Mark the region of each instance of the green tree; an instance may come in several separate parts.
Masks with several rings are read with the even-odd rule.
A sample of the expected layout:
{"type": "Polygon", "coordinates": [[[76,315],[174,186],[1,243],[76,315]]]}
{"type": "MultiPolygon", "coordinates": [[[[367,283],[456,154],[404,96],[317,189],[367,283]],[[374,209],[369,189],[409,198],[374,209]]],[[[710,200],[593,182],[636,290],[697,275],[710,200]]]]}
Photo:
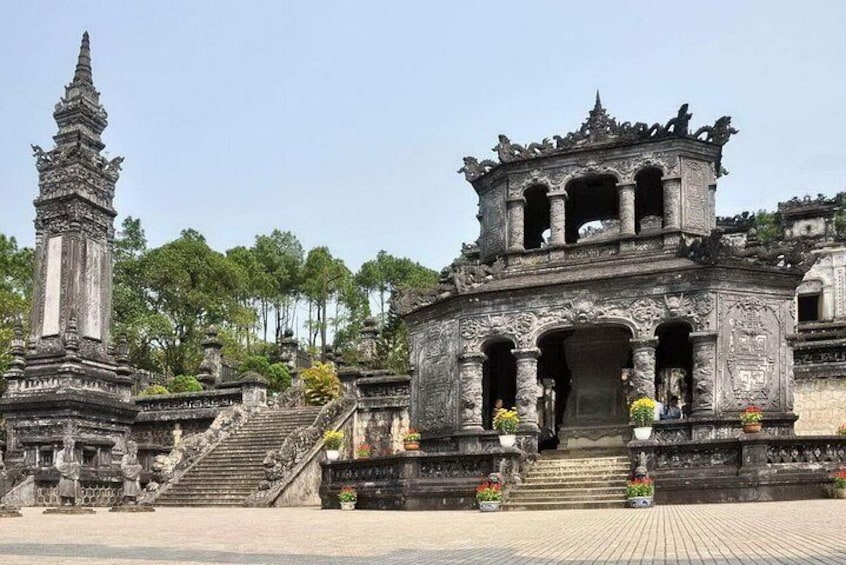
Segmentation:
{"type": "Polygon", "coordinates": [[[356,284],[366,293],[369,299],[375,299],[379,308],[379,324],[385,324],[387,302],[393,291],[402,288],[423,288],[431,286],[437,283],[438,273],[407,258],[397,258],[383,250],[379,250],[375,259],[363,263],[355,277],[356,284]]]}
{"type": "Polygon", "coordinates": [[[267,330],[269,323],[269,312],[272,311],[275,315],[274,323],[277,333],[290,326],[293,313],[300,293],[301,273],[304,257],[304,250],[298,239],[290,232],[274,229],[270,235],[262,235],[256,236],[252,251],[263,271],[273,283],[265,287],[261,296],[264,325],[264,339],[267,340],[267,330]]]}
{"type": "Polygon", "coordinates": [[[330,302],[338,300],[351,275],[342,260],[334,258],[327,247],[317,247],[309,251],[302,269],[302,289],[304,294],[309,300],[309,345],[314,346],[319,336],[321,353],[325,354],[327,342],[327,336],[329,323],[328,316],[330,302]]]}
{"type": "Polygon", "coordinates": [[[34,254],[31,248],[19,247],[15,238],[0,234],[0,374],[6,371],[10,360],[8,354],[11,340],[13,336],[15,324],[20,320],[26,328],[28,321],[28,315],[31,309],[33,273],[34,269],[34,254]]]}

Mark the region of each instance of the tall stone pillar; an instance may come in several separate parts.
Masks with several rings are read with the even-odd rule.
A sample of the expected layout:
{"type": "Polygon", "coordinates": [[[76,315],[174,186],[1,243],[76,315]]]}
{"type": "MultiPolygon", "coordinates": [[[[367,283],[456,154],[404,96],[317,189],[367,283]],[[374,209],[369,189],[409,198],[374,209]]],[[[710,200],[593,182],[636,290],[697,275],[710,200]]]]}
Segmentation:
{"type": "Polygon", "coordinates": [[[550,204],[550,244],[554,246],[560,246],[565,244],[566,222],[566,203],[567,193],[563,190],[558,190],[549,193],[548,196],[550,204]]]}
{"type": "Polygon", "coordinates": [[[691,416],[697,416],[709,415],[715,413],[716,354],[717,332],[692,332],[689,338],[692,345],[692,359],[693,363],[692,374],[692,397],[691,416]]]}
{"type": "Polygon", "coordinates": [[[483,428],[483,363],[486,356],[482,353],[466,353],[459,358],[460,366],[461,424],[463,430],[481,432],[483,428]]]}
{"type": "Polygon", "coordinates": [[[707,217],[708,224],[711,230],[716,229],[716,194],[717,184],[712,184],[708,186],[708,219],[707,217]]]}
{"type": "Polygon", "coordinates": [[[680,177],[673,177],[671,178],[664,178],[662,182],[663,186],[664,222],[664,228],[674,230],[680,229],[681,221],[680,215],[681,193],[681,181],[680,177]]]}
{"type": "Polygon", "coordinates": [[[617,184],[618,192],[618,202],[620,226],[620,236],[633,236],[635,233],[635,184],[631,183],[617,184]]]}
{"type": "Polygon", "coordinates": [[[634,339],[630,340],[633,357],[633,369],[632,384],[634,388],[636,398],[645,397],[655,399],[655,372],[656,350],[658,343],[658,339],[654,338],[646,339],[634,339]]]}
{"type": "Polygon", "coordinates": [[[202,344],[203,348],[203,360],[200,366],[200,373],[197,378],[207,389],[212,388],[215,384],[220,383],[222,370],[222,344],[218,339],[218,334],[216,326],[212,325],[206,329],[206,336],[202,344]]]}
{"type": "Polygon", "coordinates": [[[512,198],[507,201],[508,240],[508,247],[509,251],[524,251],[524,216],[525,200],[521,195],[520,197],[512,198]]]}
{"type": "Polygon", "coordinates": [[[520,430],[538,432],[537,419],[537,400],[538,396],[537,361],[541,351],[537,348],[528,348],[526,349],[515,349],[511,351],[516,359],[516,406],[520,422],[520,430]]]}

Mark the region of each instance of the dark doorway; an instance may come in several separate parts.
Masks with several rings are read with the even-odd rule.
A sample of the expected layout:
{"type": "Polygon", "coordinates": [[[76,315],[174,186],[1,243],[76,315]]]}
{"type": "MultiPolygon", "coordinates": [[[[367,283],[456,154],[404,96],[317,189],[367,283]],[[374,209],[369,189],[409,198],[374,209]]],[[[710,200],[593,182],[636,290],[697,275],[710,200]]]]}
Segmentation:
{"type": "Polygon", "coordinates": [[[550,206],[547,194],[547,189],[542,186],[534,186],[527,189],[524,194],[525,198],[524,229],[524,249],[537,249],[542,247],[544,240],[544,234],[550,227],[550,206]]]}
{"type": "Polygon", "coordinates": [[[677,396],[683,413],[688,414],[692,399],[692,346],[690,342],[690,326],[685,322],[671,322],[660,325],[656,331],[659,342],[656,352],[656,399],[667,406],[673,396],[677,396]]]}
{"type": "Polygon", "coordinates": [[[619,217],[619,209],[618,196],[615,178],[607,175],[577,179],[567,184],[568,197],[565,209],[565,243],[576,243],[582,238],[587,239],[586,233],[582,228],[587,224],[591,224],[590,237],[597,239],[616,236],[619,231],[617,221],[619,217]]]}
{"type": "MultiPolygon", "coordinates": [[[[567,364],[564,342],[573,333],[572,329],[553,332],[545,335],[538,341],[541,354],[538,360],[538,378],[542,385],[547,380],[552,381],[553,386],[554,400],[549,408],[549,413],[545,414],[539,408],[539,418],[543,415],[542,427],[547,428],[555,435],[563,419],[564,412],[571,389],[571,371],[567,364]]],[[[549,388],[545,386],[545,390],[549,388]]]]}
{"type": "Polygon", "coordinates": [[[483,426],[487,429],[492,429],[492,418],[495,404],[497,399],[502,399],[504,408],[513,408],[516,403],[516,360],[512,352],[514,345],[509,341],[499,341],[487,345],[483,350],[486,356],[483,368],[483,426]]]}
{"type": "Polygon", "coordinates": [[[635,224],[636,234],[642,231],[657,231],[663,228],[663,193],[662,174],[660,170],[655,168],[648,168],[639,172],[635,178],[636,185],[635,198],[635,224]]]}
{"type": "Polygon", "coordinates": [[[821,301],[819,292],[814,294],[806,294],[798,296],[798,322],[805,322],[818,321],[821,319],[820,310],[821,301]]]}

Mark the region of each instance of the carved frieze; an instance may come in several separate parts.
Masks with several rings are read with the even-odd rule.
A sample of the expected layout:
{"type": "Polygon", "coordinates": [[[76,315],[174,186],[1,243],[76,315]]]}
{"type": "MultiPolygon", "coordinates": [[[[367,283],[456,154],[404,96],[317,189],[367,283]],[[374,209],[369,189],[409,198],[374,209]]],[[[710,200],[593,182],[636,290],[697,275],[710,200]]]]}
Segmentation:
{"type": "Polygon", "coordinates": [[[458,398],[457,359],[457,346],[456,323],[449,320],[434,323],[411,335],[413,365],[415,369],[413,376],[412,392],[414,396],[412,403],[414,425],[422,431],[430,431],[452,429],[456,423],[458,412],[456,402],[458,398]]]}

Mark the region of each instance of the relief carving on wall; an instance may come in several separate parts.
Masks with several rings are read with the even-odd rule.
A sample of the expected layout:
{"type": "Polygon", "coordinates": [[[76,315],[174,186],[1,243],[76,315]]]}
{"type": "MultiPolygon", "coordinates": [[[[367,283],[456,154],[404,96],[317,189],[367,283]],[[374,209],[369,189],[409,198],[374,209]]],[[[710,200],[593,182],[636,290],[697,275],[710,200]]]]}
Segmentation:
{"type": "Polygon", "coordinates": [[[724,376],[727,386],[723,387],[724,393],[724,408],[730,410],[741,410],[750,405],[756,405],[765,410],[775,410],[781,408],[779,395],[784,368],[781,357],[782,341],[780,326],[779,304],[753,297],[737,297],[733,299],[727,298],[720,317],[723,325],[721,330],[722,348],[725,353],[724,376]]]}
{"type": "Polygon", "coordinates": [[[703,231],[709,231],[708,219],[710,206],[708,200],[709,171],[706,167],[706,163],[686,159],[683,174],[683,192],[684,220],[688,228],[703,231]]]}
{"type": "Polygon", "coordinates": [[[506,218],[505,188],[501,186],[495,186],[485,193],[480,200],[480,210],[482,225],[482,234],[480,239],[481,255],[485,257],[500,252],[505,248],[506,218]]]}
{"type": "Polygon", "coordinates": [[[412,336],[413,357],[416,370],[413,377],[416,381],[414,405],[416,409],[414,415],[415,425],[423,431],[430,431],[453,428],[457,410],[454,403],[458,395],[458,380],[456,376],[456,367],[457,357],[455,349],[456,336],[452,330],[454,326],[449,320],[431,324],[431,326],[412,336]]]}
{"type": "Polygon", "coordinates": [[[693,295],[677,294],[666,295],[661,298],[641,298],[633,300],[596,300],[586,297],[567,300],[558,304],[550,304],[544,308],[527,311],[469,317],[460,320],[460,334],[465,352],[478,352],[485,340],[496,337],[510,338],[518,348],[529,348],[534,346],[540,334],[555,327],[570,327],[589,324],[614,322],[622,323],[632,329],[635,338],[648,338],[654,335],[655,328],[663,322],[675,319],[687,320],[695,331],[709,330],[712,324],[710,315],[714,308],[714,297],[708,293],[698,293],[693,295]]]}

